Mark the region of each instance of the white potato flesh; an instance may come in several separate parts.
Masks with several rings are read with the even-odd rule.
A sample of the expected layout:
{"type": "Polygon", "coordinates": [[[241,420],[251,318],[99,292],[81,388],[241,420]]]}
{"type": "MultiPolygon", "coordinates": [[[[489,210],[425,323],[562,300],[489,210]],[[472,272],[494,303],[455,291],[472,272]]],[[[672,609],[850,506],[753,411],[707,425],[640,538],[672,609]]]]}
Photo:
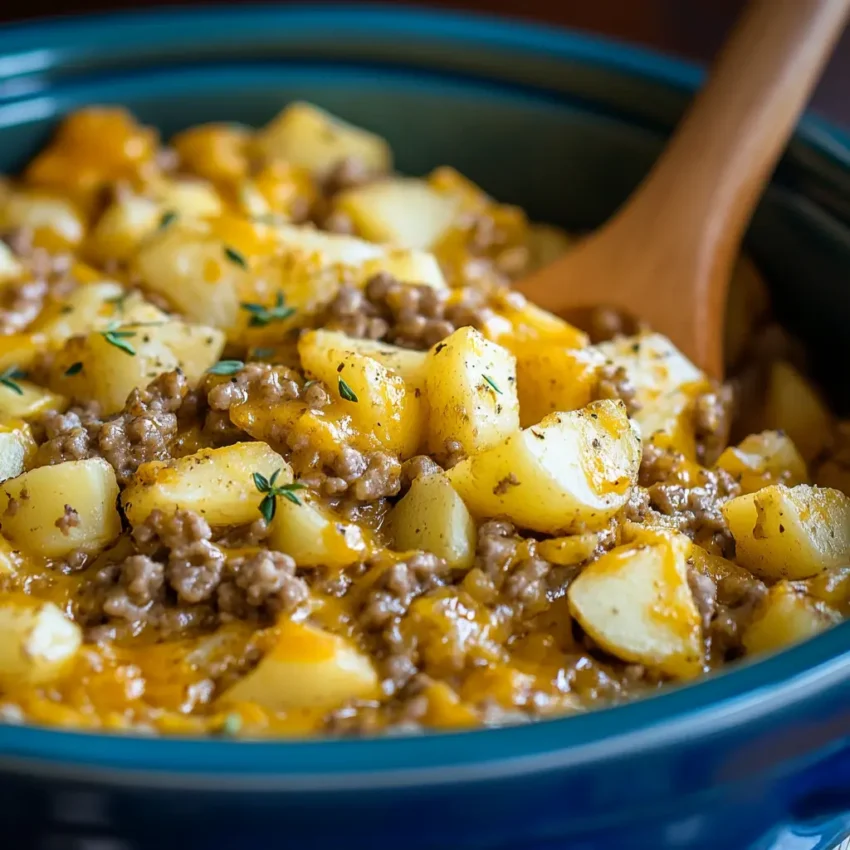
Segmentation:
{"type": "Polygon", "coordinates": [[[824,603],[809,596],[800,588],[788,582],[780,581],[770,589],[765,599],[760,603],[742,637],[743,646],[748,654],[775,651],[810,638],[841,621],[841,615],[824,603]]]}
{"type": "Polygon", "coordinates": [[[193,511],[201,515],[210,525],[226,525],[250,523],[260,518],[259,507],[264,495],[257,490],[252,476],[255,471],[268,479],[280,469],[276,484],[281,485],[292,482],[292,471],[284,459],[263,442],[244,442],[216,449],[202,449],[191,455],[165,462],[154,461],[141,465],[134,479],[122,492],[122,506],[129,521],[133,526],[141,524],[155,508],[170,514],[179,509],[193,511]]]}
{"type": "Polygon", "coordinates": [[[369,659],[351,643],[343,638],[307,624],[287,620],[280,623],[276,646],[260,662],[257,667],[228,689],[221,697],[221,703],[228,704],[250,702],[272,711],[313,708],[331,710],[353,699],[378,696],[378,676],[369,659]]]}
{"type": "Polygon", "coordinates": [[[554,534],[600,530],[625,505],[636,482],[641,455],[640,440],[621,403],[607,400],[594,403],[579,411],[549,415],[537,425],[511,435],[503,443],[463,460],[447,472],[449,480],[474,515],[481,517],[505,516],[522,527],[554,534]]]}
{"type": "Polygon", "coordinates": [[[51,340],[57,342],[104,327],[111,321],[124,318],[117,314],[117,302],[124,294],[124,289],[117,282],[106,280],[85,284],[73,290],[61,303],[56,311],[45,311],[49,316],[44,320],[39,319],[33,326],[51,340]]]}
{"type": "Polygon", "coordinates": [[[68,670],[82,643],[82,633],[80,627],[72,621],[54,604],[19,593],[0,595],[0,690],[18,687],[43,685],[55,680],[68,670]]]}
{"type": "Polygon", "coordinates": [[[213,186],[205,181],[197,178],[189,180],[180,180],[164,182],[156,185],[154,191],[154,195],[163,212],[172,212],[180,216],[201,218],[218,216],[224,211],[221,199],[213,186]]]}
{"type": "Polygon", "coordinates": [[[686,679],[699,675],[703,667],[703,646],[700,615],[689,587],[687,577],[687,562],[692,544],[685,536],[676,534],[666,540],[650,545],[627,545],[617,547],[586,567],[570,586],[568,596],[571,613],[591,637],[606,651],[625,661],[647,665],[669,676],[686,679]]]}
{"type": "Polygon", "coordinates": [[[72,203],[66,199],[38,191],[12,191],[0,206],[0,230],[8,231],[20,228],[32,229],[37,234],[41,231],[47,231],[56,239],[68,246],[77,246],[82,240],[85,233],[85,223],[82,216],[72,203]]]}
{"type": "Polygon", "coordinates": [[[121,521],[117,510],[118,486],[113,468],[104,459],[92,458],[36,468],[3,483],[0,489],[0,527],[4,536],[19,548],[32,554],[48,557],[62,557],[75,550],[97,552],[118,537],[121,531],[121,521]],[[59,522],[71,511],[70,522],[59,522]]]}
{"type": "Polygon", "coordinates": [[[220,358],[225,345],[225,334],[219,329],[204,325],[191,324],[180,321],[169,321],[158,327],[153,328],[149,331],[165,344],[174,356],[178,368],[182,370],[191,384],[197,383],[209,368],[213,366],[220,358]]]}
{"type": "Polygon", "coordinates": [[[63,397],[46,389],[28,381],[15,379],[13,382],[19,392],[6,385],[0,384],[0,420],[21,419],[28,419],[48,410],[63,410],[67,403],[63,397]]]}
{"type": "Polygon", "coordinates": [[[397,177],[365,184],[343,192],[335,198],[335,208],[343,212],[351,219],[358,234],[371,241],[390,244],[411,249],[428,250],[434,246],[453,224],[459,212],[459,203],[451,195],[440,192],[421,179],[397,177]]]}
{"type": "Polygon", "coordinates": [[[379,136],[349,123],[311,104],[296,102],[291,104],[256,134],[254,145],[258,153],[267,161],[281,160],[307,169],[320,178],[327,176],[333,169],[345,160],[350,160],[372,175],[390,171],[392,167],[392,155],[388,144],[379,136]]]}
{"type": "Polygon", "coordinates": [[[715,465],[732,475],[739,484],[743,494],[752,493],[766,486],[779,483],[791,486],[808,482],[808,474],[805,462],[788,435],[778,431],[766,431],[761,433],[749,435],[737,446],[725,449],[715,465]]]}
{"type": "Polygon", "coordinates": [[[153,232],[159,224],[163,213],[159,204],[148,198],[131,195],[115,201],[104,211],[88,238],[87,243],[88,252],[98,261],[103,262],[108,259],[126,261],[132,257],[147,235],[153,232]]]}
{"type": "Polygon", "coordinates": [[[468,569],[474,560],[476,543],[476,531],[474,522],[465,504],[444,474],[439,473],[418,477],[412,482],[409,491],[391,510],[385,527],[395,549],[401,552],[418,550],[430,552],[444,559],[450,567],[457,569],[468,569]]]}
{"type": "Polygon", "coordinates": [[[299,567],[309,567],[324,566],[334,568],[341,568],[366,558],[370,550],[370,545],[361,526],[345,522],[329,509],[311,501],[309,495],[297,490],[294,494],[301,504],[296,504],[285,497],[278,497],[269,540],[272,548],[290,555],[299,567]]]}
{"type": "Polygon", "coordinates": [[[310,226],[302,226],[282,224],[274,227],[274,234],[282,249],[289,253],[297,253],[317,257],[323,266],[341,265],[359,268],[369,261],[381,258],[387,253],[385,248],[353,236],[322,231],[310,226]]]}
{"type": "Polygon", "coordinates": [[[5,282],[17,279],[23,275],[23,267],[19,261],[5,242],[0,241],[0,282],[5,282]]]}
{"type": "Polygon", "coordinates": [[[780,485],[773,485],[753,493],[740,496],[725,503],[721,509],[736,543],[736,561],[757,575],[768,580],[809,578],[827,569],[850,563],[850,498],[837,490],[801,485],[790,488],[780,485]]]}
{"type": "Polygon", "coordinates": [[[29,425],[20,421],[8,420],[0,425],[0,482],[18,476],[25,470],[28,459],[36,452],[36,443],[29,425]]]}
{"type": "Polygon", "coordinates": [[[380,272],[385,272],[404,283],[430,286],[435,289],[447,289],[447,284],[437,258],[432,254],[424,251],[391,249],[379,258],[368,260],[361,266],[361,280],[364,284],[374,275],[380,272]]]}
{"type": "Polygon", "coordinates": [[[487,339],[472,327],[462,327],[429,350],[426,371],[426,396],[430,410],[427,440],[431,452],[445,452],[447,441],[457,441],[465,454],[470,455],[494,446],[519,429],[519,406],[516,377],[516,358],[505,348],[487,339]]]}

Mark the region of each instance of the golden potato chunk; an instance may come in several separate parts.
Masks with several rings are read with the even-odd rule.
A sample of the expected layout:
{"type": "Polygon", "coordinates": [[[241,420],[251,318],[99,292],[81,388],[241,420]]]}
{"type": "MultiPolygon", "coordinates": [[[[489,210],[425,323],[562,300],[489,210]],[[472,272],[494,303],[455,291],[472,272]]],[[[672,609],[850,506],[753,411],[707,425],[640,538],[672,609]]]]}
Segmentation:
{"type": "Polygon", "coordinates": [[[809,596],[801,589],[788,582],[782,581],[770,588],[767,597],[761,602],[743,635],[742,642],[748,654],[774,651],[809,638],[842,620],[840,614],[824,603],[809,596]]]}
{"type": "Polygon", "coordinates": [[[36,442],[29,425],[21,421],[10,420],[0,424],[0,482],[18,476],[25,470],[28,461],[36,450],[36,442]]]}
{"type": "Polygon", "coordinates": [[[428,448],[435,453],[445,452],[447,441],[458,442],[464,454],[472,454],[494,446],[519,429],[519,404],[516,385],[516,362],[514,356],[503,347],[488,340],[474,328],[462,327],[429,350],[426,368],[426,395],[430,411],[428,426],[428,448]]]}
{"type": "Polygon", "coordinates": [[[121,499],[124,512],[132,525],[141,524],[155,508],[169,514],[177,510],[190,510],[203,516],[211,526],[249,523],[260,518],[259,505],[263,498],[252,477],[256,472],[268,479],[279,470],[277,485],[292,483],[292,471],[284,459],[263,442],[246,442],[215,449],[202,449],[193,454],[166,462],[155,461],[140,465],[134,480],[123,490],[121,499]]]}
{"type": "Polygon", "coordinates": [[[522,527],[553,534],[602,529],[615,513],[624,506],[636,481],[641,454],[639,437],[626,415],[622,402],[600,401],[578,411],[548,415],[540,424],[516,433],[497,446],[468,458],[447,471],[448,479],[475,516],[505,516],[522,527]]]}
{"type": "Polygon", "coordinates": [[[279,625],[276,645],[260,662],[258,666],[226,691],[220,699],[224,703],[252,702],[272,711],[281,711],[304,708],[332,709],[352,699],[378,696],[378,677],[368,657],[361,653],[347,640],[308,624],[284,620],[279,625]]]}
{"type": "Polygon", "coordinates": [[[29,381],[14,379],[13,383],[17,390],[7,385],[0,384],[0,419],[4,420],[17,419],[27,419],[49,410],[63,410],[67,403],[64,398],[29,381]]]}
{"type": "Polygon", "coordinates": [[[836,490],[800,485],[791,488],[774,484],[755,493],[740,496],[725,503],[721,509],[736,543],[736,561],[764,579],[805,579],[824,570],[850,561],[850,498],[836,490]]]}
{"type": "Polygon", "coordinates": [[[797,450],[792,440],[783,432],[767,431],[748,436],[736,447],[729,447],[724,450],[717,462],[716,466],[732,475],[739,484],[743,494],[753,493],[764,487],[779,483],[791,486],[808,482],[808,476],[805,462],[797,450]]]}
{"type": "Polygon", "coordinates": [[[571,613],[593,639],[606,651],[626,661],[643,664],[657,669],[666,675],[678,678],[691,678],[701,673],[703,665],[703,646],[700,617],[687,581],[687,562],[692,544],[685,536],[674,534],[667,540],[651,545],[627,545],[617,547],[586,567],[570,586],[568,596],[571,613]]]}
{"type": "Polygon", "coordinates": [[[415,478],[406,495],[394,506],[387,520],[386,530],[396,551],[420,550],[430,552],[444,559],[451,568],[462,569],[470,567],[475,556],[476,536],[475,524],[465,504],[444,474],[439,473],[415,478]]]}
{"type": "Polygon", "coordinates": [[[58,558],[77,550],[96,552],[118,537],[121,531],[121,521],[117,511],[118,486],[113,468],[103,459],[93,458],[37,468],[4,482],[0,491],[0,527],[4,536],[21,549],[35,555],[58,558]]]}
{"type": "Polygon", "coordinates": [[[82,633],[80,627],[68,618],[55,604],[19,593],[0,595],[0,691],[22,686],[42,685],[57,679],[67,670],[82,644],[82,633]]]}

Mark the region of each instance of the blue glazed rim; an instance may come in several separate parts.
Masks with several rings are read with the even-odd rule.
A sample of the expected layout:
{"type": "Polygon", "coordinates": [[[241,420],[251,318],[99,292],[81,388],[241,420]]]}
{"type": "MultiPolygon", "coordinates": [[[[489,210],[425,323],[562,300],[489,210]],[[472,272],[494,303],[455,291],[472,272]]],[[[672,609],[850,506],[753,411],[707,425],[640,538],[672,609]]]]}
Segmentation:
{"type": "MultiPolygon", "coordinates": [[[[850,622],[784,652],[642,701],[587,714],[522,727],[386,739],[234,742],[180,738],[155,739],[0,725],[0,768],[53,778],[107,779],[110,783],[224,790],[320,792],[482,781],[539,772],[576,768],[629,756],[644,755],[735,728],[751,728],[794,713],[798,707],[838,692],[850,678],[850,622]]],[[[271,44],[283,27],[314,33],[336,28],[370,37],[377,34],[456,48],[486,48],[615,70],[686,94],[698,85],[703,73],[695,66],[639,49],[562,30],[476,15],[373,7],[328,6],[279,8],[245,6],[101,15],[0,28],[0,84],[24,80],[26,85],[12,88],[12,99],[39,91],[39,77],[61,68],[84,68],[89,57],[120,64],[126,57],[185,44],[186,26],[191,25],[193,38],[214,45],[271,44]]],[[[850,172],[850,138],[824,120],[807,115],[796,137],[850,172]]]]}

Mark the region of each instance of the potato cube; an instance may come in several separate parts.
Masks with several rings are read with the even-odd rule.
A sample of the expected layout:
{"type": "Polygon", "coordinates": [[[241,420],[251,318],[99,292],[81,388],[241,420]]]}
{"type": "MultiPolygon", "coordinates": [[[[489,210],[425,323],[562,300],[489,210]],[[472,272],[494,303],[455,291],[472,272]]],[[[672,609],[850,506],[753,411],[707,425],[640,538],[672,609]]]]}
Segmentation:
{"type": "Polygon", "coordinates": [[[283,224],[273,227],[274,236],[282,249],[291,254],[299,254],[318,257],[322,266],[344,265],[359,268],[369,261],[383,258],[387,253],[385,248],[352,236],[321,231],[313,227],[283,224]]]}
{"type": "Polygon", "coordinates": [[[774,651],[809,638],[842,620],[840,614],[822,602],[814,599],[789,582],[782,581],[770,588],[767,597],[760,603],[742,637],[742,642],[748,654],[774,651]]]}
{"type": "Polygon", "coordinates": [[[824,570],[850,561],[850,498],[836,490],[800,485],[791,488],[774,484],[755,493],[740,496],[725,503],[721,509],[736,543],[736,561],[764,579],[805,579],[824,570]]]}
{"type": "Polygon", "coordinates": [[[4,242],[0,240],[0,283],[11,281],[23,276],[23,266],[12,252],[11,248],[4,242]]]}
{"type": "Polygon", "coordinates": [[[126,292],[121,285],[113,281],[104,280],[83,285],[75,289],[52,310],[48,307],[33,326],[53,342],[61,342],[73,336],[85,334],[93,330],[103,328],[112,321],[124,320],[124,315],[119,313],[119,305],[126,292]]]}
{"type": "Polygon", "coordinates": [[[765,420],[767,427],[787,433],[805,460],[809,463],[822,451],[829,441],[833,424],[833,418],[820,395],[794,367],[783,361],[777,361],[772,365],[765,404],[765,420]]]}
{"type": "Polygon", "coordinates": [[[447,441],[458,441],[466,454],[472,454],[494,446],[519,429],[519,404],[516,385],[516,360],[509,351],[483,337],[480,332],[470,327],[462,327],[429,350],[426,371],[426,395],[431,412],[428,425],[428,446],[432,452],[445,452],[447,441]]]}
{"type": "Polygon", "coordinates": [[[256,472],[268,479],[279,470],[277,485],[292,483],[292,470],[283,458],[263,442],[245,442],[215,449],[202,449],[193,454],[165,462],[153,461],[140,466],[134,479],[122,492],[122,506],[129,521],[133,526],[141,524],[155,508],[169,514],[179,509],[193,511],[204,517],[210,525],[228,525],[249,523],[260,518],[259,505],[264,496],[257,489],[252,476],[256,472]]]}
{"type": "Polygon", "coordinates": [[[439,474],[416,477],[407,493],[392,509],[387,520],[386,530],[395,549],[400,552],[419,550],[430,552],[444,559],[451,568],[464,569],[471,567],[475,555],[476,539],[475,525],[464,502],[451,485],[445,475],[439,474]]]}
{"type": "Polygon", "coordinates": [[[350,346],[336,348],[335,339],[320,332],[310,332],[300,336],[298,350],[304,370],[310,377],[321,380],[329,387],[336,408],[349,416],[356,430],[362,435],[374,441],[377,446],[405,458],[415,454],[420,444],[424,420],[423,400],[407,387],[403,379],[391,372],[374,359],[351,350],[350,346]]]}
{"type": "Polygon", "coordinates": [[[331,710],[350,700],[378,697],[378,677],[369,659],[346,639],[305,623],[284,620],[279,625],[276,645],[254,669],[221,695],[221,703],[253,702],[271,711],[282,711],[307,708],[331,710]]]}
{"type": "Polygon", "coordinates": [[[739,482],[743,494],[752,493],[769,485],[781,483],[790,486],[809,482],[805,462],[797,450],[792,440],[785,433],[774,431],[766,431],[748,436],[736,447],[728,447],[721,455],[716,464],[718,468],[726,471],[739,482]]]}
{"type": "Polygon", "coordinates": [[[127,261],[134,255],[145,238],[156,229],[163,215],[162,207],[152,199],[132,195],[115,201],[103,212],[88,238],[86,246],[87,253],[95,261],[102,263],[108,260],[127,261]]]}
{"type": "Polygon", "coordinates": [[[401,282],[411,284],[426,285],[436,289],[447,289],[447,284],[439,263],[434,255],[425,251],[391,249],[385,252],[383,256],[367,260],[360,266],[361,272],[360,280],[364,285],[371,277],[380,272],[388,273],[401,282]]]}
{"type": "Polygon", "coordinates": [[[538,544],[537,551],[542,558],[552,563],[565,566],[578,565],[591,558],[603,541],[600,533],[588,532],[580,534],[576,534],[543,540],[538,544]]]}
{"type": "Polygon", "coordinates": [[[203,325],[191,324],[180,321],[169,321],[158,327],[153,328],[149,331],[165,344],[174,356],[178,367],[182,370],[191,384],[197,383],[209,368],[219,361],[225,345],[225,334],[219,329],[203,325]]]}
{"type": "Polygon", "coordinates": [[[396,177],[380,181],[368,183],[343,192],[335,198],[335,208],[351,218],[357,234],[373,242],[392,244],[401,247],[423,250],[431,249],[451,227],[459,211],[459,205],[453,196],[439,192],[422,179],[396,177]]]}
{"type": "Polygon", "coordinates": [[[513,434],[497,446],[468,458],[447,471],[449,480],[474,515],[485,517],[505,516],[524,528],[555,534],[599,530],[625,505],[636,482],[641,455],[640,440],[621,403],[607,400],[593,403],[582,410],[549,415],[538,425],[513,434]]]}
{"type": "Polygon", "coordinates": [[[17,392],[7,385],[0,384],[0,420],[19,419],[27,419],[49,410],[62,410],[68,402],[60,396],[29,381],[13,379],[13,383],[21,392],[17,392]]]}
{"type": "Polygon", "coordinates": [[[97,552],[118,537],[121,531],[121,521],[117,510],[118,486],[113,468],[104,459],[92,458],[36,468],[3,482],[0,492],[0,527],[4,536],[19,548],[35,555],[57,558],[63,557],[75,550],[97,552]]]}
{"type": "Polygon", "coordinates": [[[482,331],[489,338],[516,353],[536,345],[549,345],[572,349],[585,348],[590,340],[584,332],[557,316],[527,301],[516,303],[510,296],[493,306],[496,313],[495,319],[486,323],[482,331]]]}
{"type": "Polygon", "coordinates": [[[155,185],[154,194],[162,213],[171,212],[181,217],[194,218],[215,217],[221,215],[223,211],[223,207],[221,199],[214,187],[210,184],[197,178],[172,180],[155,185]]]}
{"type": "Polygon", "coordinates": [[[703,646],[700,617],[687,581],[687,562],[692,544],[685,536],[676,534],[665,541],[650,545],[627,545],[617,547],[586,567],[570,586],[568,596],[571,612],[590,636],[606,651],[626,661],[644,664],[672,677],[689,678],[699,675],[703,667],[703,646]]]}
{"type": "Polygon", "coordinates": [[[21,421],[8,420],[0,425],[0,482],[16,477],[24,471],[29,460],[36,451],[36,443],[29,425],[21,421]]]}
{"type": "Polygon", "coordinates": [[[388,144],[381,137],[346,122],[315,106],[306,103],[296,102],[291,104],[256,134],[254,145],[258,153],[267,161],[282,160],[308,169],[321,179],[326,176],[343,161],[350,160],[370,174],[382,174],[392,169],[392,155],[388,144]]]}
{"type": "Polygon", "coordinates": [[[42,685],[55,680],[68,670],[82,643],[82,633],[80,627],[69,619],[55,604],[19,593],[0,595],[0,691],[42,685]]]}
{"type": "Polygon", "coordinates": [[[294,494],[300,503],[299,505],[284,497],[277,498],[276,512],[271,528],[270,545],[275,549],[290,555],[299,567],[325,566],[332,568],[341,568],[366,558],[370,550],[370,542],[359,525],[345,522],[330,510],[313,501],[308,494],[299,491],[294,494]]]}
{"type": "Polygon", "coordinates": [[[85,223],[78,209],[67,199],[38,191],[12,191],[0,206],[0,231],[8,231],[20,228],[33,229],[35,245],[54,251],[66,250],[81,244],[85,233],[85,223]]]}
{"type": "Polygon", "coordinates": [[[525,345],[516,349],[518,394],[520,409],[520,420],[522,427],[527,427],[537,422],[550,413],[576,410],[589,404],[598,384],[599,370],[605,362],[603,355],[594,348],[574,348],[536,343],[525,345]]]}

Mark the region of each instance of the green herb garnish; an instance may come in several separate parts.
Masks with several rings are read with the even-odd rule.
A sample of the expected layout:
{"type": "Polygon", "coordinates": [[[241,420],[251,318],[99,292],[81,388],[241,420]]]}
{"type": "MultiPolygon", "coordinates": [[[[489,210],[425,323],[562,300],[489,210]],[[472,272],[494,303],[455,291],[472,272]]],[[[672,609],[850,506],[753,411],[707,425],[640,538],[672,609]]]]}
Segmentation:
{"type": "Polygon", "coordinates": [[[128,290],[119,295],[111,298],[106,299],[106,303],[113,305],[118,313],[123,313],[125,303],[130,294],[128,290]]]}
{"type": "Polygon", "coordinates": [[[349,385],[340,377],[338,380],[338,390],[341,397],[347,401],[357,403],[358,399],[356,395],[349,385]]]}
{"type": "Polygon", "coordinates": [[[4,370],[0,375],[0,384],[19,395],[23,395],[23,390],[15,381],[26,378],[26,373],[17,366],[13,365],[4,370]]]}
{"type": "Polygon", "coordinates": [[[122,330],[120,326],[116,323],[111,323],[101,334],[108,343],[132,356],[136,356],[136,351],[132,344],[125,340],[136,336],[136,332],[129,330],[122,330]]]}
{"type": "Polygon", "coordinates": [[[178,217],[178,213],[172,210],[164,212],[160,219],[158,226],[160,230],[164,229],[171,225],[178,217]]]}
{"type": "Polygon", "coordinates": [[[502,392],[492,379],[486,374],[482,376],[487,383],[491,387],[494,392],[501,395],[502,392]]]}
{"type": "Polygon", "coordinates": [[[73,363],[68,367],[64,373],[64,375],[70,377],[79,374],[83,370],[84,366],[83,362],[78,361],[73,363]]]}
{"type": "Polygon", "coordinates": [[[245,366],[244,362],[237,360],[221,360],[206,371],[210,374],[217,375],[232,375],[241,370],[245,366]]]}
{"type": "Polygon", "coordinates": [[[244,302],[240,304],[240,308],[251,314],[251,318],[249,324],[252,327],[264,327],[273,322],[282,321],[290,317],[295,313],[295,309],[285,305],[285,297],[283,292],[279,291],[276,297],[274,306],[270,308],[264,305],[256,303],[244,302]]]}
{"type": "Polygon", "coordinates": [[[246,258],[242,254],[232,247],[226,246],[224,248],[224,253],[227,259],[244,269],[248,269],[248,264],[246,258]]]}
{"type": "Polygon", "coordinates": [[[276,500],[279,495],[299,506],[301,502],[295,494],[296,490],[306,489],[306,485],[296,482],[278,486],[276,482],[281,471],[277,469],[268,480],[262,473],[255,472],[251,475],[257,490],[265,495],[259,506],[259,511],[267,523],[271,523],[275,515],[276,509],[276,500]]]}

